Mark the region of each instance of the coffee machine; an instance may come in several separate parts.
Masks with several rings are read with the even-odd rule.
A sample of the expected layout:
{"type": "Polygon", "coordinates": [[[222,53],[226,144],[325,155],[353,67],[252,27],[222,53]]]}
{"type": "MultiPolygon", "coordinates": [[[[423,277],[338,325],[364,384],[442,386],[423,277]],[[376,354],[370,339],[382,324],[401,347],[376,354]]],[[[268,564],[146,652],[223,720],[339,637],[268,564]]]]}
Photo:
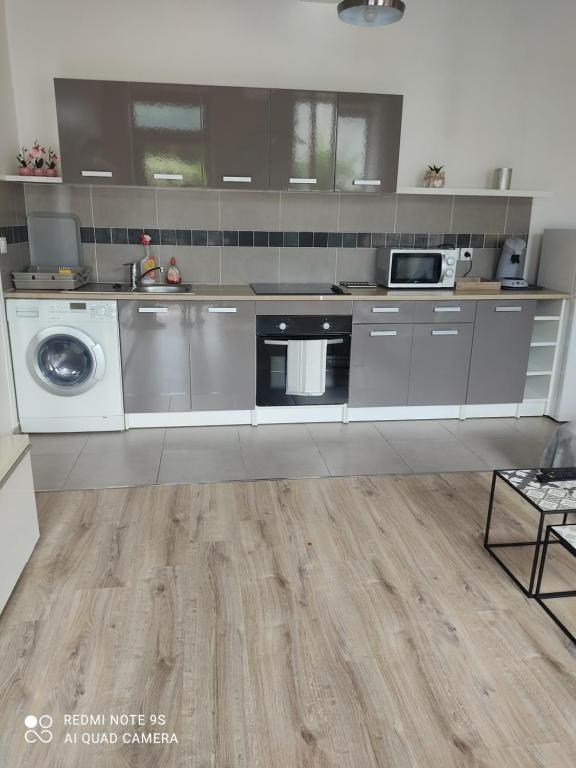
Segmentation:
{"type": "Polygon", "coordinates": [[[501,254],[496,273],[496,279],[500,281],[503,289],[515,290],[524,289],[529,288],[529,283],[523,278],[524,270],[524,262],[526,247],[526,242],[518,238],[507,238],[504,243],[501,254]]]}

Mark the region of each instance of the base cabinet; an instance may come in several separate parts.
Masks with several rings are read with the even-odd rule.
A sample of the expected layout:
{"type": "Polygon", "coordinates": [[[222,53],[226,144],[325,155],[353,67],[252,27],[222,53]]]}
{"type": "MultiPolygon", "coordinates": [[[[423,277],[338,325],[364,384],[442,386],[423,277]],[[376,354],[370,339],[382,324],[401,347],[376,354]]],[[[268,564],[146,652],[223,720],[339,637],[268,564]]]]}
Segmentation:
{"type": "Polygon", "coordinates": [[[352,335],[349,403],[350,407],[377,407],[407,405],[413,330],[413,324],[394,324],[354,325],[352,335]]]}
{"type": "Polygon", "coordinates": [[[466,398],[474,325],[470,323],[435,323],[431,324],[416,324],[414,328],[408,398],[408,405],[451,405],[464,403],[466,398]]]}
{"type": "Polygon", "coordinates": [[[533,300],[520,301],[508,300],[478,301],[468,389],[466,402],[470,404],[486,404],[521,403],[523,398],[533,325],[537,302],[533,300]]]}
{"type": "Polygon", "coordinates": [[[256,402],[256,318],[254,302],[239,302],[235,304],[223,302],[210,303],[190,302],[189,328],[191,375],[191,398],[193,411],[242,410],[254,409],[256,402]]]}

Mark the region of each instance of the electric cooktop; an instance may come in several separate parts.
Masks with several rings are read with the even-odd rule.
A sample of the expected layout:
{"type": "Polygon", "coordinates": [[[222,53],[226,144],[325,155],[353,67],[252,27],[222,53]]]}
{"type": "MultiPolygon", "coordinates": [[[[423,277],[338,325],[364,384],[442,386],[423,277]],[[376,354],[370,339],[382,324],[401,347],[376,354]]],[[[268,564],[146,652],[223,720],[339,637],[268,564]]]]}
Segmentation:
{"type": "Polygon", "coordinates": [[[307,295],[338,294],[348,293],[348,291],[337,285],[326,283],[251,283],[250,285],[254,293],[258,295],[307,295]]]}

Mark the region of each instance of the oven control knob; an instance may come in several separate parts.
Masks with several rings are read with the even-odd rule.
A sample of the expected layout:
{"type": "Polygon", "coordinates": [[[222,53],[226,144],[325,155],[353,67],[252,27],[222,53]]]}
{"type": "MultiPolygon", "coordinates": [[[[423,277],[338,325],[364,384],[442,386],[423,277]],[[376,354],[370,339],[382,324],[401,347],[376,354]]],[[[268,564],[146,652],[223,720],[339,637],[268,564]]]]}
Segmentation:
{"type": "Polygon", "coordinates": [[[278,328],[282,331],[286,330],[287,328],[287,324],[284,322],[280,322],[278,326],[278,328]]]}
{"type": "Polygon", "coordinates": [[[323,330],[327,331],[330,330],[331,326],[329,322],[324,322],[322,326],[323,330]]]}
{"type": "Polygon", "coordinates": [[[454,257],[448,257],[446,260],[446,264],[449,266],[453,266],[455,264],[455,260],[454,257]]]}
{"type": "Polygon", "coordinates": [[[446,272],[446,275],[450,277],[452,277],[454,274],[454,270],[450,269],[449,268],[446,272]]]}

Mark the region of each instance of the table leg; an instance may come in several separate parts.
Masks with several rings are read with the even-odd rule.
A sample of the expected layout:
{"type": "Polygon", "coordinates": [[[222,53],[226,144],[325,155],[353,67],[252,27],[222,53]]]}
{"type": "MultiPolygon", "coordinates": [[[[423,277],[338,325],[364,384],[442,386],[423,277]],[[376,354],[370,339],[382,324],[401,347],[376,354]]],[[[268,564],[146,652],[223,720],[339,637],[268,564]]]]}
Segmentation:
{"type": "Polygon", "coordinates": [[[489,537],[493,507],[494,502],[495,490],[497,476],[496,472],[493,472],[493,477],[491,487],[487,519],[484,541],[484,548],[488,548],[489,542],[489,537]]]}
{"type": "Polygon", "coordinates": [[[532,597],[534,593],[533,589],[536,576],[537,568],[539,562],[540,550],[542,543],[542,534],[544,522],[544,516],[541,512],[536,543],[534,558],[528,591],[528,596],[532,597]]]}
{"type": "Polygon", "coordinates": [[[540,592],[543,576],[547,553],[550,537],[551,530],[551,526],[547,526],[547,527],[540,565],[537,583],[535,593],[537,597],[540,592]]]}

